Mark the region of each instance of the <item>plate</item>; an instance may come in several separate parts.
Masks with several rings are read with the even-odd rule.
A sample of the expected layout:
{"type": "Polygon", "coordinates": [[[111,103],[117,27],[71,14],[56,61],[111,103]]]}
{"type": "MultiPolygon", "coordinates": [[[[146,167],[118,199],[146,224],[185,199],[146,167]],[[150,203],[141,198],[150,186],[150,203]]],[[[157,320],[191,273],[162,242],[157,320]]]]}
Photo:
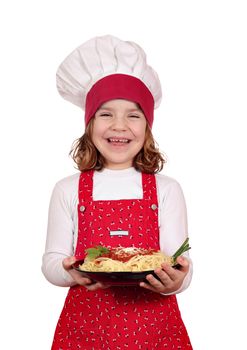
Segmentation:
{"type": "Polygon", "coordinates": [[[137,285],[141,282],[143,281],[147,282],[146,277],[149,273],[153,275],[157,278],[157,276],[154,272],[153,270],[148,271],[136,272],[94,272],[84,271],[80,269],[79,270],[79,265],[82,265],[84,261],[80,260],[75,263],[71,266],[76,270],[79,271],[82,275],[91,279],[94,281],[101,282],[115,286],[124,286],[137,285]]]}

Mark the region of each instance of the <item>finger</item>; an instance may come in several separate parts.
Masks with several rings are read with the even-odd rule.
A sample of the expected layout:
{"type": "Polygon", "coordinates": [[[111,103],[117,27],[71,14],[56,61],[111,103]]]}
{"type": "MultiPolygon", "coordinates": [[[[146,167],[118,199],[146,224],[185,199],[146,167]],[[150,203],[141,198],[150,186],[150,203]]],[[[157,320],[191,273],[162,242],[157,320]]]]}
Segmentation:
{"type": "Polygon", "coordinates": [[[74,256],[70,256],[70,257],[65,258],[62,263],[63,264],[63,268],[67,271],[71,270],[72,269],[72,265],[76,262],[76,258],[74,256]]]}
{"type": "Polygon", "coordinates": [[[162,291],[164,289],[164,285],[163,281],[160,281],[152,275],[150,274],[146,276],[147,281],[149,282],[149,286],[153,288],[156,292],[158,291],[162,291]]]}
{"type": "Polygon", "coordinates": [[[110,287],[110,285],[102,283],[100,283],[100,287],[101,289],[105,289],[110,287]]]}
{"type": "Polygon", "coordinates": [[[81,276],[81,275],[78,271],[71,269],[72,270],[68,270],[68,272],[77,284],[83,285],[83,286],[87,285],[92,284],[93,281],[87,277],[85,277],[81,276]]]}
{"type": "Polygon", "coordinates": [[[172,280],[171,279],[169,275],[166,270],[162,268],[158,268],[154,270],[155,273],[163,285],[167,285],[166,286],[170,284],[172,280]]]}
{"type": "Polygon", "coordinates": [[[161,265],[162,269],[156,269],[155,272],[157,275],[162,281],[162,282],[167,283],[171,280],[173,281],[177,280],[179,272],[179,271],[170,266],[166,264],[163,264],[161,265]],[[165,272],[165,276],[164,274],[165,272]]]}
{"type": "Polygon", "coordinates": [[[102,284],[99,282],[95,282],[97,283],[92,283],[91,285],[85,286],[88,290],[93,291],[94,291],[101,288],[102,284]]]}
{"type": "Polygon", "coordinates": [[[86,288],[89,290],[94,290],[101,289],[105,289],[110,287],[110,285],[99,282],[96,282],[94,283],[90,286],[86,288]]]}
{"type": "Polygon", "coordinates": [[[157,290],[149,284],[148,284],[144,282],[140,282],[139,286],[140,284],[140,288],[141,287],[146,289],[157,293],[157,290]]]}
{"type": "Polygon", "coordinates": [[[94,284],[95,282],[88,278],[84,277],[79,277],[78,283],[81,285],[86,286],[94,284]]]}
{"type": "Polygon", "coordinates": [[[182,256],[181,256],[177,258],[177,261],[181,267],[180,266],[179,271],[181,271],[185,273],[187,273],[189,270],[189,261],[186,257],[182,256]]]}

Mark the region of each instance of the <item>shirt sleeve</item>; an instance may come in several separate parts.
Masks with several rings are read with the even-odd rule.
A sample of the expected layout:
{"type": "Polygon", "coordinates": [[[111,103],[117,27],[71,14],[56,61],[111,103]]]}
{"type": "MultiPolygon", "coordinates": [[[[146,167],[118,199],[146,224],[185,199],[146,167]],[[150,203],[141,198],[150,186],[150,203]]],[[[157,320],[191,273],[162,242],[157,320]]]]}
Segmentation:
{"type": "MultiPolygon", "coordinates": [[[[159,198],[160,202],[160,207],[159,211],[160,219],[159,217],[160,225],[160,247],[163,252],[168,255],[172,256],[183,243],[188,236],[187,212],[185,200],[180,184],[177,181],[173,180],[163,185],[161,180],[159,193],[160,194],[159,198]]],[[[178,290],[174,292],[168,294],[175,294],[180,293],[186,289],[187,289],[190,284],[192,277],[193,269],[193,265],[188,252],[185,252],[183,255],[188,258],[190,264],[188,273],[185,278],[181,286],[178,290]]]]}
{"type": "Polygon", "coordinates": [[[64,192],[64,189],[57,183],[54,188],[52,194],[50,201],[48,217],[47,234],[45,252],[42,261],[42,271],[47,280],[53,284],[59,286],[69,287],[75,284],[70,276],[64,269],[62,265],[63,259],[68,256],[72,256],[74,253],[73,242],[74,238],[72,214],[70,206],[64,192]]]}

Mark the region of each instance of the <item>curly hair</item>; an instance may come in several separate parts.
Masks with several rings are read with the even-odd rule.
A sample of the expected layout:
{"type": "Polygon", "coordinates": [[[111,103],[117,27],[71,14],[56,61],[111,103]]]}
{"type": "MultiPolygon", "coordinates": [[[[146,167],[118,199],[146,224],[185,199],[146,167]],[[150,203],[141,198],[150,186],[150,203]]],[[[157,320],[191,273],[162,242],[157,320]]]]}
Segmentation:
{"type": "MultiPolygon", "coordinates": [[[[101,170],[105,165],[105,159],[100,153],[94,145],[92,141],[93,122],[94,118],[92,118],[86,128],[84,133],[81,137],[74,141],[71,150],[69,154],[77,165],[77,169],[82,172],[93,169],[96,170],[101,170]]],[[[150,127],[147,124],[145,138],[143,147],[133,159],[133,166],[136,170],[147,173],[157,173],[162,170],[166,160],[165,156],[159,151],[158,146],[156,142],[153,137],[150,127]]]]}

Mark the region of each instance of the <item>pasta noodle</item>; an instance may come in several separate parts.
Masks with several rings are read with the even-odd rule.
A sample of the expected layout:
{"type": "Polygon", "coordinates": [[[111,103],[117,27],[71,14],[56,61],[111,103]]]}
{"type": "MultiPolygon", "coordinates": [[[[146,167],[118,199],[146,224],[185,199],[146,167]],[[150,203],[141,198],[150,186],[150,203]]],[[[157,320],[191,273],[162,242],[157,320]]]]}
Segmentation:
{"type": "Polygon", "coordinates": [[[144,271],[153,270],[158,267],[160,267],[163,262],[165,262],[170,265],[173,265],[173,258],[165,255],[162,251],[156,251],[151,249],[149,250],[138,248],[124,248],[120,247],[118,248],[113,248],[107,253],[92,259],[87,256],[86,257],[83,264],[78,267],[83,271],[104,272],[139,272],[144,271]]]}

